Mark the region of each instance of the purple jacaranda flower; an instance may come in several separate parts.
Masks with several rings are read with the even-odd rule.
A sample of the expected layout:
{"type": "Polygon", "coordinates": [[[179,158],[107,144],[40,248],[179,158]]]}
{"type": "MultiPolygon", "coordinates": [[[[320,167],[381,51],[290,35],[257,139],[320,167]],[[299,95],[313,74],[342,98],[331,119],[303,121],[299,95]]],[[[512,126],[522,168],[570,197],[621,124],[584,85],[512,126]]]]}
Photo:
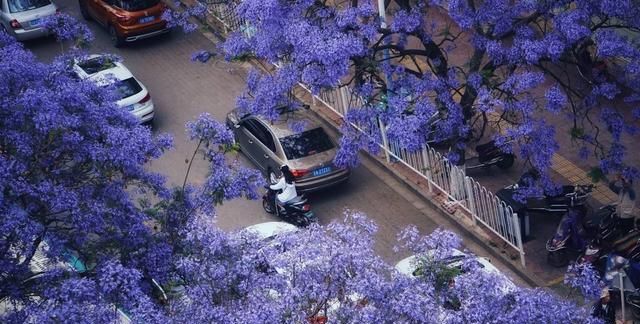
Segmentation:
{"type": "Polygon", "coordinates": [[[565,275],[564,283],[569,286],[580,291],[583,296],[588,300],[595,300],[599,298],[601,292],[605,285],[601,280],[597,270],[589,263],[583,263],[579,264],[570,264],[565,275]]]}

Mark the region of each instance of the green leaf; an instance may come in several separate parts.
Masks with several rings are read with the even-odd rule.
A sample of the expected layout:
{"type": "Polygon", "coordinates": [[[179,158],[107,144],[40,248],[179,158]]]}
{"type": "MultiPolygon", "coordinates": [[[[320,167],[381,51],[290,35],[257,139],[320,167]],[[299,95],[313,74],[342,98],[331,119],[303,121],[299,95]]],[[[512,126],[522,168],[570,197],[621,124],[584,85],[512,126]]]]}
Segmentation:
{"type": "Polygon", "coordinates": [[[579,139],[584,138],[585,133],[583,128],[577,127],[572,127],[570,131],[571,138],[574,139],[579,139]]]}
{"type": "Polygon", "coordinates": [[[244,62],[249,60],[250,59],[255,57],[255,56],[249,53],[247,53],[245,54],[236,56],[231,58],[231,61],[236,62],[244,62]]]}
{"type": "Polygon", "coordinates": [[[588,173],[587,171],[587,175],[590,177],[592,182],[595,183],[605,180],[606,182],[606,178],[604,173],[600,167],[592,167],[588,173]]]}

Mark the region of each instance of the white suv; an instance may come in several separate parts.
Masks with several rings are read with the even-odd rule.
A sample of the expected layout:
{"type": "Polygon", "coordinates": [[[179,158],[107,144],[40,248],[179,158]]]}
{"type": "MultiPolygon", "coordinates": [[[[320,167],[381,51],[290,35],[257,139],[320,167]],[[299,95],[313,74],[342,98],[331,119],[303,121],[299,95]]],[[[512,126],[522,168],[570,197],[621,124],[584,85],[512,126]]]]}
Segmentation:
{"type": "Polygon", "coordinates": [[[120,98],[117,102],[118,106],[129,111],[139,119],[140,123],[150,122],[154,117],[154,105],[149,93],[145,86],[135,78],[132,74],[123,64],[103,55],[91,55],[86,59],[76,63],[73,68],[75,73],[81,78],[91,80],[100,86],[110,86],[115,84],[116,89],[120,98]]]}

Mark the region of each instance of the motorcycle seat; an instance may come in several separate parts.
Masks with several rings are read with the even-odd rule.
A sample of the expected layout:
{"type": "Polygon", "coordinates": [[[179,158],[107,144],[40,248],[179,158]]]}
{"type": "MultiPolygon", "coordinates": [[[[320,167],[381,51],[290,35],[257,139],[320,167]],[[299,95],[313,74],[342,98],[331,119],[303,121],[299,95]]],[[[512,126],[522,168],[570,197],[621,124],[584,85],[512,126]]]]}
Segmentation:
{"type": "Polygon", "coordinates": [[[477,145],[475,148],[476,152],[481,156],[486,155],[490,153],[497,148],[494,141],[491,141],[484,144],[477,145]]]}
{"type": "Polygon", "coordinates": [[[553,195],[548,195],[545,197],[549,200],[562,200],[567,199],[570,195],[575,193],[575,187],[571,185],[563,185],[560,191],[553,195]]]}

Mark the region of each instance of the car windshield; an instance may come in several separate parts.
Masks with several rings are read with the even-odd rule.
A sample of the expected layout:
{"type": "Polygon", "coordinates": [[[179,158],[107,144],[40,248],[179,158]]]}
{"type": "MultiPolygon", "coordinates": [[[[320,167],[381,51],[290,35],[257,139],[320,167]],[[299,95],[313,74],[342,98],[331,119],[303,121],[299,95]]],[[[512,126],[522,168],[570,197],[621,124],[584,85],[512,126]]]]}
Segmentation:
{"type": "Polygon", "coordinates": [[[479,269],[483,269],[486,267],[476,258],[469,258],[465,255],[453,255],[437,260],[429,260],[429,259],[418,261],[415,269],[412,273],[413,276],[418,277],[424,275],[425,268],[429,268],[435,266],[433,265],[438,265],[452,271],[451,274],[455,274],[455,276],[465,273],[469,270],[469,267],[473,268],[474,266],[479,269]],[[466,258],[468,263],[466,265],[462,263],[466,258]]]}
{"type": "Polygon", "coordinates": [[[313,129],[297,134],[288,136],[280,139],[284,151],[287,158],[291,160],[305,157],[332,149],[334,146],[329,137],[321,127],[313,129]]]}
{"type": "Polygon", "coordinates": [[[139,93],[142,89],[141,85],[132,77],[127,79],[118,81],[114,84],[107,85],[109,87],[114,86],[117,92],[118,96],[118,100],[126,98],[139,93]]]}
{"type": "Polygon", "coordinates": [[[117,2],[120,4],[118,6],[123,9],[127,11],[138,11],[147,9],[152,7],[158,4],[160,0],[122,0],[117,2]]]}
{"type": "Polygon", "coordinates": [[[9,12],[14,13],[21,12],[38,8],[46,6],[52,3],[50,0],[8,0],[9,12]]]}
{"type": "Polygon", "coordinates": [[[79,63],[78,64],[79,67],[88,74],[91,75],[104,70],[112,68],[116,66],[112,59],[108,58],[109,57],[98,56],[79,63]]]}

